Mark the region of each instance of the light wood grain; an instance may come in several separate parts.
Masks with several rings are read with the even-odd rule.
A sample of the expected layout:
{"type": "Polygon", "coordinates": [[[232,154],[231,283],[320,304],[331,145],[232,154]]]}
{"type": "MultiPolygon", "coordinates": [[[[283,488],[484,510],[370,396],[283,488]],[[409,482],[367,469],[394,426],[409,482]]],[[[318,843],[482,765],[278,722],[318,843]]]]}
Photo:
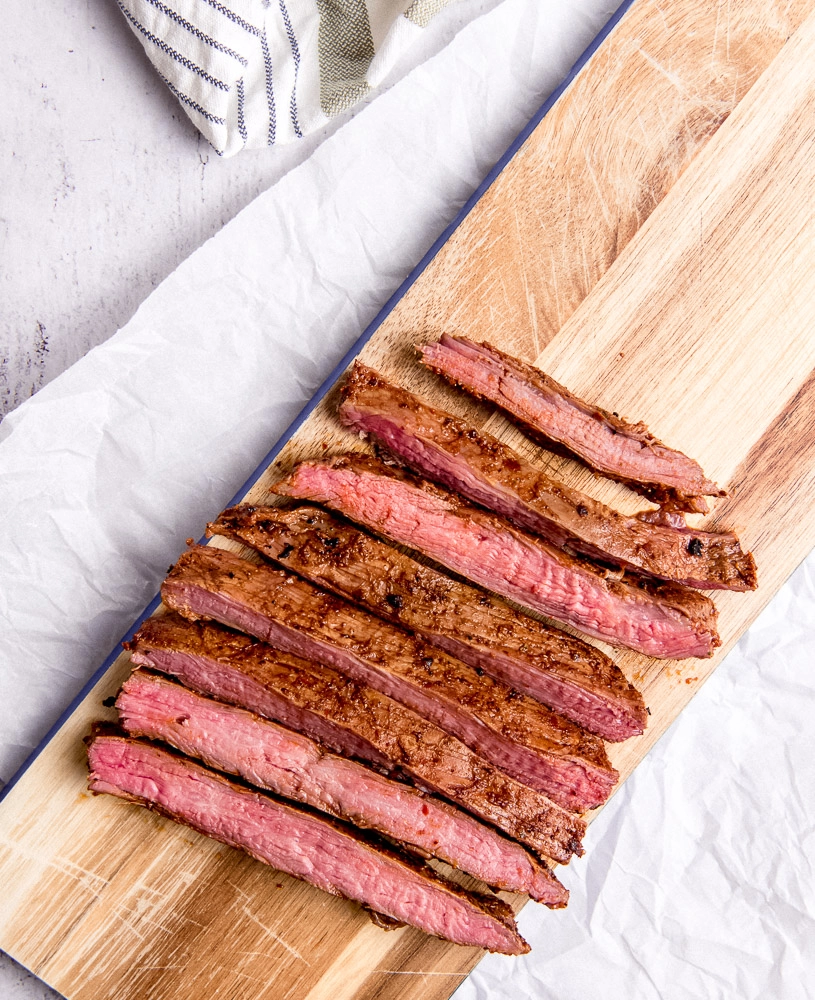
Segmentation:
{"type": "Polygon", "coordinates": [[[812,8],[809,0],[787,2],[732,2],[639,0],[574,82],[566,99],[559,101],[480,202],[477,211],[461,225],[412,292],[402,301],[392,322],[426,330],[431,337],[444,330],[494,340],[511,352],[535,358],[559,330],[607,270],[812,8]]]}
{"type": "MultiPolygon", "coordinates": [[[[653,714],[647,736],[613,748],[614,761],[627,776],[815,542],[815,525],[803,516],[815,496],[815,295],[815,159],[807,155],[815,135],[815,3],[676,4],[669,13],[640,0],[363,351],[365,361],[488,427],[573,483],[623,502],[624,488],[596,481],[573,464],[546,454],[486,408],[470,404],[417,367],[410,345],[426,330],[461,329],[540,362],[585,396],[649,424],[655,432],[691,453],[734,491],[713,513],[711,523],[738,527],[758,559],[761,587],[756,594],[716,594],[725,646],[713,660],[664,663],[633,654],[614,656],[642,685],[653,714]],[[807,11],[811,15],[785,46],[781,44],[807,11]],[[651,126],[635,134],[638,113],[651,126]],[[513,220],[525,220],[522,240],[513,220]]],[[[173,1000],[216,995],[233,998],[440,998],[450,996],[481,953],[444,944],[409,929],[383,934],[352,904],[326,896],[184,829],[117,801],[87,795],[81,738],[129,669],[121,656],[5,800],[0,814],[0,945],[72,1000],[173,1000]]],[[[298,459],[360,444],[337,426],[333,393],[312,415],[250,494],[265,500],[271,481],[298,459]]]]}

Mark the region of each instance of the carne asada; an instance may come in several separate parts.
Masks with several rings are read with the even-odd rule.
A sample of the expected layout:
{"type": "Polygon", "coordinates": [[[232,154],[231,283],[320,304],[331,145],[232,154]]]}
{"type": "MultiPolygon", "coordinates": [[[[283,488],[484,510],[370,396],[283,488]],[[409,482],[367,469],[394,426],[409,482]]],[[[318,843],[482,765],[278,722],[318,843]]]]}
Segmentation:
{"type": "Polygon", "coordinates": [[[457,573],[528,608],[571,625],[596,638],[661,658],[708,657],[719,644],[714,603],[702,593],[678,585],[622,574],[618,579],[592,564],[518,530],[500,517],[480,511],[439,487],[387,468],[383,462],[356,453],[325,462],[304,462],[273,488],[276,493],[324,504],[397,543],[416,549],[457,573]]]}
{"type": "Polygon", "coordinates": [[[474,875],[492,886],[527,894],[553,908],[565,907],[569,895],[550,870],[520,845],[440,799],[387,778],[358,763],[330,753],[313,740],[246,711],[205,697],[161,676],[137,669],[124,684],[116,703],[121,725],[129,734],[162,741],[216,769],[241,776],[247,782],[312,807],[363,828],[369,828],[474,875]]]}
{"type": "Polygon", "coordinates": [[[345,424],[370,435],[401,461],[421,475],[438,482],[559,547],[565,547],[606,564],[614,565],[702,589],[752,590],[757,586],[753,556],[743,552],[734,533],[717,533],[650,523],[635,516],[626,516],[580,492],[554,480],[491,435],[480,433],[465,421],[430,406],[410,392],[391,384],[371,369],[356,362],[344,386],[340,415],[345,424]]]}
{"type": "Polygon", "coordinates": [[[242,849],[256,859],[334,895],[354,900],[396,921],[406,923],[455,943],[485,948],[505,954],[523,954],[530,949],[518,933],[510,907],[497,898],[466,891],[408,855],[388,847],[369,834],[296,805],[250,789],[189,760],[152,745],[125,736],[97,733],[89,740],[90,791],[108,793],[149,808],[225,844],[242,849]]]}
{"type": "Polygon", "coordinates": [[[727,493],[706,477],[698,463],[656,439],[643,423],[631,424],[616,415],[582,400],[537,368],[505,353],[485,342],[476,343],[464,337],[444,334],[439,341],[418,346],[422,361],[427,367],[481,399],[489,400],[503,409],[535,439],[581,460],[593,470],[625,484],[638,493],[669,509],[705,513],[709,508],[704,496],[722,497],[727,493]]]}
{"type": "Polygon", "coordinates": [[[174,676],[192,689],[249,710],[301,732],[339,753],[366,761],[386,773],[408,777],[425,790],[440,794],[546,857],[566,864],[572,855],[583,853],[580,843],[585,832],[585,822],[537,792],[507,776],[456,739],[388,697],[333,670],[276,650],[245,635],[210,624],[191,623],[174,614],[146,620],[128,645],[134,663],[174,676]]]}
{"type": "Polygon", "coordinates": [[[245,505],[228,509],[206,528],[209,535],[221,534],[244,543],[314,583],[412,631],[466,663],[535,698],[602,738],[616,742],[644,732],[648,716],[641,696],[610,658],[591,644],[520,613],[500,599],[458,581],[417,561],[320,508],[306,506],[293,511],[245,505]]]}
{"type": "Polygon", "coordinates": [[[338,670],[399,701],[458,738],[476,752],[517,779],[546,794],[565,807],[580,812],[605,802],[619,777],[608,761],[602,741],[535,701],[478,672],[448,654],[289,573],[270,566],[251,563],[226,550],[209,546],[190,547],[179,559],[162,586],[163,603],[189,618],[208,618],[242,630],[292,654],[302,656],[338,670]]]}

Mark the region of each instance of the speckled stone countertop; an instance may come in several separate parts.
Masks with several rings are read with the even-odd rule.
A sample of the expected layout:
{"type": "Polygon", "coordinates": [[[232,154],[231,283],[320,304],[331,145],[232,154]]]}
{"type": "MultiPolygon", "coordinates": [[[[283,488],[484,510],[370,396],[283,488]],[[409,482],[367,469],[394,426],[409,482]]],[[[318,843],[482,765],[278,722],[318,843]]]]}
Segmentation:
{"type": "MultiPolygon", "coordinates": [[[[121,327],[150,292],[181,262],[260,193],[309,156],[314,148],[360,109],[360,104],[330,126],[293,145],[221,159],[202,139],[148,61],[136,37],[112,0],[86,0],[81,5],[64,0],[9,0],[4,6],[5,31],[0,46],[5,98],[2,109],[2,187],[0,191],[0,244],[2,256],[2,292],[0,310],[0,418],[121,327]]],[[[467,0],[446,10],[392,75],[392,81],[445,44],[465,21],[497,4],[498,0],[467,0]]]]}

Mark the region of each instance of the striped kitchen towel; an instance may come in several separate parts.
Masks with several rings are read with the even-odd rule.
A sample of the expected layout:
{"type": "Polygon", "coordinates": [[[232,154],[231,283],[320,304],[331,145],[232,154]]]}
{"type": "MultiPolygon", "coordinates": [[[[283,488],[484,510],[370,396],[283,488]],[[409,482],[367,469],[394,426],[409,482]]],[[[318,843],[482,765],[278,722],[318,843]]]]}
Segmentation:
{"type": "Polygon", "coordinates": [[[430,20],[452,0],[115,0],[161,76],[198,129],[221,155],[229,156],[244,148],[256,148],[289,142],[316,129],[363,97],[383,79],[399,56],[430,20]]]}

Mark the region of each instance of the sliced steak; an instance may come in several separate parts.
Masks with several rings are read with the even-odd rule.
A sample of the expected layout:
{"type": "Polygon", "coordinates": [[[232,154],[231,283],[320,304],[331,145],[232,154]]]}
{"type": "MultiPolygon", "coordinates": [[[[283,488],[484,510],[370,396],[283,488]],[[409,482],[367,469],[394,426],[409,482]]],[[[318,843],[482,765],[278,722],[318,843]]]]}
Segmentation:
{"type": "Polygon", "coordinates": [[[503,601],[426,566],[320,508],[306,506],[293,511],[244,505],[229,509],[208,526],[208,534],[223,534],[254,548],[316,584],[411,630],[459,659],[542,702],[597,735],[615,742],[643,732],[648,719],[642,697],[608,656],[592,645],[518,612],[503,601]]]}
{"type": "Polygon", "coordinates": [[[407,855],[391,849],[350,826],[249,789],[194,762],[151,745],[123,736],[98,734],[89,740],[90,791],[108,793],[150,808],[220,842],[241,849],[262,862],[332,894],[354,900],[390,918],[459,944],[471,945],[506,954],[522,954],[530,950],[517,931],[511,909],[499,899],[468,892],[407,855]]]}
{"type": "Polygon", "coordinates": [[[753,590],[757,585],[753,556],[743,552],[735,534],[697,531],[684,525],[681,529],[622,514],[549,477],[491,435],[480,433],[466,422],[426,404],[419,397],[388,382],[371,369],[356,362],[344,386],[340,415],[346,425],[367,433],[413,470],[458,492],[559,547],[566,547],[601,562],[702,589],[753,590]]]}
{"type": "Polygon", "coordinates": [[[721,642],[716,631],[716,610],[711,600],[701,593],[673,583],[609,576],[601,569],[516,529],[503,519],[470,506],[446,490],[398,473],[366,455],[348,455],[332,461],[303,463],[273,489],[280,494],[323,503],[393,541],[414,548],[457,573],[528,608],[570,625],[616,646],[624,646],[659,658],[708,657],[721,642]]]}
{"type": "Polygon", "coordinates": [[[174,614],[148,619],[128,646],[134,662],[174,676],[190,688],[254,712],[304,734],[345,755],[363,760],[388,773],[407,777],[429,792],[440,794],[544,856],[566,863],[573,854],[580,854],[585,822],[539,793],[510,778],[457,740],[395,701],[335,671],[285,653],[243,635],[214,625],[191,623],[174,614]]]}
{"type": "Polygon", "coordinates": [[[648,499],[675,510],[705,513],[708,509],[704,496],[724,497],[727,493],[706,477],[698,463],[656,439],[643,423],[631,424],[613,414],[582,400],[537,368],[500,351],[486,342],[476,343],[468,339],[444,334],[438,342],[421,345],[418,349],[426,366],[481,399],[489,400],[502,408],[535,439],[579,459],[595,471],[625,484],[648,499]]]}
{"type": "Polygon", "coordinates": [[[285,571],[249,562],[223,549],[198,545],[181,556],[161,588],[164,603],[188,618],[208,618],[245,631],[276,647],[333,668],[394,698],[454,735],[480,755],[519,780],[544,793],[567,808],[582,812],[606,801],[619,776],[609,763],[602,741],[535,701],[476,671],[442,651],[285,571]]]}
{"type": "Polygon", "coordinates": [[[358,763],[329,753],[314,740],[241,709],[204,697],[166,678],[137,669],[123,686],[116,703],[122,727],[132,735],[161,740],[219,770],[235,774],[254,785],[328,813],[355,826],[372,829],[396,841],[400,841],[482,879],[491,886],[527,894],[553,908],[565,907],[569,895],[550,870],[515,842],[440,799],[387,778],[358,763]]]}

